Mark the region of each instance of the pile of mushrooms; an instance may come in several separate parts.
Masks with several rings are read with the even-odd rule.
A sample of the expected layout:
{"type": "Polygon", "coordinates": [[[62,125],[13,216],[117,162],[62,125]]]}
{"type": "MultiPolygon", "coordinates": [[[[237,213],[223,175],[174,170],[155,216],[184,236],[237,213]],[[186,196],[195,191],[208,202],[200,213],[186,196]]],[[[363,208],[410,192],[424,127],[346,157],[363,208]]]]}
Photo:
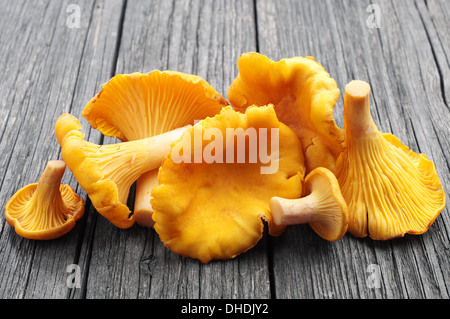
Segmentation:
{"type": "Polygon", "coordinates": [[[66,165],[86,192],[96,210],[116,227],[129,228],[135,224],[154,229],[165,246],[177,254],[207,263],[212,260],[232,258],[255,246],[262,236],[265,222],[271,236],[280,236],[288,225],[308,224],[325,241],[338,241],[349,231],[353,236],[383,240],[426,232],[445,206],[445,194],[434,164],[426,155],[413,152],[393,135],[380,133],[371,117],[369,104],[370,86],[366,82],[354,80],[346,85],[344,100],[344,126],[341,130],[335,123],[333,110],[340,93],[335,81],[313,57],[293,57],[276,62],[258,53],[245,53],[238,60],[239,73],[230,86],[226,100],[208,83],[198,76],[172,71],[154,71],[148,74],[116,74],[88,103],[81,114],[92,126],[108,136],[117,137],[122,142],[105,145],[99,145],[85,141],[79,120],[71,114],[62,114],[55,123],[55,136],[61,147],[62,160],[50,162],[39,181],[18,191],[5,206],[6,219],[19,235],[31,239],[54,239],[67,233],[83,215],[84,203],[69,186],[60,184],[66,165]],[[131,187],[136,182],[135,208],[130,211],[127,201],[131,187]],[[252,157],[256,152],[266,157],[252,157]]]}

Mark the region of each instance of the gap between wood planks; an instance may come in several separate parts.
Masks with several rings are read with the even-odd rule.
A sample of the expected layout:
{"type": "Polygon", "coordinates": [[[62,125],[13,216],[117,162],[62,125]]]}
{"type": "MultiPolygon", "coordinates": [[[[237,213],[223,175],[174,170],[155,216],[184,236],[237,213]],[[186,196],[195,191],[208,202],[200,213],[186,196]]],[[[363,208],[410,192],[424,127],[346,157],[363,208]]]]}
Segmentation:
{"type": "MultiPolygon", "coordinates": [[[[81,285],[81,298],[85,300],[87,293],[87,284],[89,277],[89,268],[90,268],[93,243],[95,234],[95,227],[97,219],[97,214],[91,214],[92,218],[92,230],[89,235],[88,246],[88,252],[86,266],[87,264],[86,274],[81,285]]],[[[119,23],[118,26],[118,34],[115,46],[113,61],[110,73],[110,79],[114,76],[116,72],[118,59],[122,37],[125,14],[128,0],[124,0],[122,5],[119,23]]],[[[83,223],[80,228],[80,232],[77,241],[74,259],[74,264],[78,264],[84,241],[84,236],[86,229],[86,222],[87,216],[83,219],[83,223]]],[[[95,207],[93,207],[92,203],[88,196],[86,195],[85,211],[90,213],[95,212],[95,207]]],[[[74,297],[74,289],[68,288],[66,296],[67,299],[74,297]]],[[[104,141],[104,134],[100,135],[99,145],[103,145],[104,141]]],[[[75,93],[73,96],[70,106],[69,113],[71,112],[73,106],[75,93]]],[[[86,44],[89,32],[86,32],[86,37],[83,46],[83,52],[84,54],[84,48],[86,44]]],[[[93,12],[96,4],[94,0],[91,12],[93,12]]],[[[88,28],[89,30],[93,13],[91,13],[91,18],[88,28]]],[[[83,58],[83,54],[82,54],[80,60],[80,65],[83,58]]],[[[77,85],[75,83],[74,92],[77,85]]],[[[81,186],[77,185],[77,189],[81,186]]],[[[79,66],[78,70],[80,70],[79,66]]],[[[77,79],[78,81],[78,74],[77,79]]]]}
{"type": "MultiPolygon", "coordinates": [[[[273,243],[273,238],[270,236],[268,236],[268,232],[267,230],[268,226],[266,223],[265,226],[264,237],[266,238],[267,246],[267,264],[269,275],[269,291],[271,299],[276,299],[276,287],[275,282],[274,265],[273,260],[274,262],[274,257],[273,250],[274,252],[273,243]]],[[[257,1],[259,0],[253,0],[253,10],[254,16],[255,32],[255,36],[256,52],[260,53],[259,38],[258,16],[257,1]]]]}

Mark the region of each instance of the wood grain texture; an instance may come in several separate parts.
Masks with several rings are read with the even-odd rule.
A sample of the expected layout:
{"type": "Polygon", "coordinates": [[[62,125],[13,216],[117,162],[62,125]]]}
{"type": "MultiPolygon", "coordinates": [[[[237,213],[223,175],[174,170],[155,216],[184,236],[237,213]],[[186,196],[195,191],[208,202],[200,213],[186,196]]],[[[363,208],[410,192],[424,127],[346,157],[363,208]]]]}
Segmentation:
{"type": "MultiPolygon", "coordinates": [[[[8,198],[21,187],[37,181],[48,160],[58,159],[60,148],[54,136],[54,123],[62,113],[69,112],[80,117],[82,105],[98,85],[109,77],[114,58],[110,53],[115,51],[115,36],[112,32],[117,29],[119,19],[115,18],[114,1],[108,1],[107,10],[99,10],[105,1],[35,1],[31,6],[29,1],[19,1],[12,3],[2,3],[2,45],[2,53],[0,59],[5,71],[1,73],[0,88],[3,98],[1,106],[1,132],[0,149],[2,153],[1,164],[0,204],[3,208],[8,198]],[[66,22],[69,15],[67,8],[72,3],[80,6],[80,28],[68,28],[66,22]],[[106,24],[101,33],[97,29],[102,22],[106,24]],[[104,72],[108,68],[106,78],[104,72]]],[[[52,241],[33,241],[20,238],[1,216],[0,261],[2,268],[0,275],[0,298],[65,298],[68,294],[66,266],[76,263],[79,236],[82,232],[87,215],[68,235],[52,241]]],[[[83,194],[68,169],[62,183],[69,183],[79,194],[83,194]]],[[[87,125],[83,130],[89,132],[87,125]]]]}
{"type": "MultiPolygon", "coordinates": [[[[346,83],[354,79],[366,80],[372,87],[371,105],[374,118],[381,131],[394,133],[415,151],[427,154],[435,163],[445,189],[449,189],[448,142],[449,130],[448,126],[449,112],[446,102],[446,91],[448,68],[445,52],[448,42],[445,35],[440,38],[437,34],[448,27],[448,22],[438,18],[447,11],[435,9],[439,6],[447,7],[444,1],[426,4],[422,1],[378,1],[381,12],[381,28],[369,28],[366,22],[372,12],[367,10],[370,2],[338,1],[258,1],[257,5],[259,49],[274,60],[292,56],[314,56],[335,79],[342,93],[346,83]],[[440,32],[436,28],[436,24],[440,25],[440,32]]],[[[277,298],[448,298],[448,273],[450,269],[448,245],[448,209],[446,208],[427,233],[422,236],[410,236],[385,242],[357,239],[348,235],[337,243],[324,243],[306,226],[294,226],[281,237],[273,240],[275,292],[277,298]],[[380,288],[371,288],[367,281],[372,273],[370,264],[379,266],[382,279],[380,288]]],[[[342,96],[335,108],[336,121],[342,128],[342,96]]]]}
{"type": "MultiPolygon", "coordinates": [[[[381,12],[380,28],[368,27],[370,1],[296,0],[251,0],[239,1],[217,0],[116,0],[12,1],[0,0],[0,186],[0,206],[4,207],[7,200],[21,187],[37,181],[48,160],[59,158],[60,149],[53,132],[54,123],[61,113],[69,112],[79,118],[87,140],[100,144],[115,143],[115,139],[104,137],[81,117],[83,106],[100,90],[101,85],[117,73],[146,72],[169,69],[200,75],[225,97],[229,86],[237,74],[237,59],[242,52],[258,51],[274,60],[295,56],[314,56],[334,78],[342,92],[346,83],[354,79],[366,80],[372,87],[371,106],[375,122],[383,132],[392,132],[415,151],[427,154],[435,163],[447,194],[450,187],[450,0],[377,0],[381,12]],[[79,5],[80,11],[80,28],[68,28],[69,4],[79,5]]],[[[23,239],[0,217],[0,298],[242,298],[338,298],[450,298],[450,210],[446,207],[426,234],[387,241],[374,241],[368,238],[357,239],[348,234],[338,242],[325,242],[306,225],[292,226],[280,237],[270,237],[266,232],[258,245],[235,259],[206,264],[175,255],[162,244],[154,230],[135,226],[127,230],[118,229],[95,211],[85,193],[67,169],[63,182],[72,185],[86,200],[85,216],[70,233],[56,240],[43,242],[23,239]],[[81,272],[81,287],[71,289],[65,284],[69,274],[65,268],[71,264],[79,265],[81,272]],[[374,268],[380,270],[381,288],[370,288],[374,268]]],[[[342,128],[343,94],[334,109],[336,122],[342,128]]],[[[129,200],[130,209],[134,201],[132,188],[129,200]]]]}

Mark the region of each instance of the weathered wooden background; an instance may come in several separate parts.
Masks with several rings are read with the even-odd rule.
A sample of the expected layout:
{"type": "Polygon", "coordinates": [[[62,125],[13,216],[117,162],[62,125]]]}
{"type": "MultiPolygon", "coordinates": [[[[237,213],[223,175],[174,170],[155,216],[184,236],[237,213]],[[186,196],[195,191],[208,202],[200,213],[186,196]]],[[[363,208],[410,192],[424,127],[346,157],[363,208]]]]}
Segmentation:
{"type": "MultiPolygon", "coordinates": [[[[82,108],[107,80],[117,73],[148,72],[154,69],[169,69],[201,75],[226,97],[228,87],[237,74],[237,58],[245,51],[258,51],[274,60],[294,56],[314,56],[336,80],[341,91],[351,79],[367,80],[372,86],[372,109],[376,123],[382,131],[393,133],[414,150],[428,155],[434,162],[446,190],[450,190],[450,69],[450,0],[354,0],[267,0],[175,0],[171,1],[109,0],[18,0],[14,1],[0,0],[0,207],[21,187],[37,181],[48,160],[58,159],[60,150],[52,128],[59,115],[67,111],[81,119],[87,140],[100,144],[114,142],[91,128],[81,116],[82,108]],[[79,11],[80,23],[77,27],[76,15],[79,11]],[[378,12],[380,20],[373,19],[378,12]]],[[[177,256],[163,246],[154,230],[134,226],[126,231],[118,229],[97,214],[88,200],[85,216],[70,233],[60,239],[42,242],[23,239],[0,216],[0,298],[450,298],[450,210],[445,208],[427,233],[383,242],[346,236],[338,242],[330,243],[321,239],[307,226],[292,226],[280,237],[265,236],[256,247],[234,259],[206,264],[177,256]],[[70,264],[79,265],[82,276],[81,288],[68,288],[66,281],[70,264]],[[379,268],[380,288],[373,287],[371,279],[379,268]]],[[[71,184],[81,196],[86,196],[67,169],[63,182],[71,184]]],[[[342,96],[335,108],[336,122],[342,127],[342,96]]]]}

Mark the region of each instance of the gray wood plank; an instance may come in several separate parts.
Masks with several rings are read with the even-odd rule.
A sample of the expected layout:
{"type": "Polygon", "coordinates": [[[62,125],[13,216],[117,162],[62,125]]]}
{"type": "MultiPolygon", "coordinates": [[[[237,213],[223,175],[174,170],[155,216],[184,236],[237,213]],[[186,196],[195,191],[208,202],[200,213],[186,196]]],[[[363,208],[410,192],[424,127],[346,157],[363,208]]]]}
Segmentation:
{"type": "MultiPolygon", "coordinates": [[[[224,95],[237,73],[237,58],[243,52],[257,50],[275,60],[296,55],[313,55],[332,74],[341,89],[353,78],[367,80],[372,86],[372,108],[375,121],[381,130],[393,133],[414,150],[428,155],[435,163],[445,189],[450,189],[449,79],[450,43],[450,2],[445,0],[378,1],[381,11],[381,28],[368,28],[367,23],[369,1],[296,1],[290,0],[272,1],[129,1],[123,0],[35,1],[32,6],[25,0],[12,2],[0,1],[0,70],[0,188],[0,206],[4,206],[11,195],[22,186],[37,181],[47,161],[58,157],[60,150],[53,133],[53,125],[59,115],[68,111],[80,118],[87,139],[98,144],[116,142],[92,129],[80,115],[84,105],[114,73],[148,72],[154,69],[170,69],[201,75],[224,95]],[[67,27],[68,5],[74,3],[81,7],[81,27],[73,29],[67,27]]],[[[207,265],[174,254],[163,246],[154,230],[136,226],[127,230],[117,229],[95,211],[88,199],[85,216],[70,234],[56,240],[43,242],[26,240],[16,235],[0,215],[0,298],[349,298],[448,298],[450,293],[449,208],[445,209],[427,233],[421,236],[410,236],[385,242],[354,238],[348,235],[336,243],[323,242],[307,225],[289,227],[282,236],[274,238],[266,235],[256,247],[232,260],[211,262],[207,265]],[[66,267],[71,264],[81,266],[82,288],[68,289],[66,267]],[[371,288],[369,284],[374,265],[380,269],[381,288],[371,288]]],[[[87,197],[68,170],[62,181],[73,186],[81,196],[87,197]]],[[[342,127],[342,96],[335,109],[336,122],[342,127]]],[[[133,205],[133,193],[128,204],[133,205]]]]}
{"type": "MultiPolygon", "coordinates": [[[[414,138],[417,142],[415,150],[426,154],[435,162],[437,170],[448,196],[448,192],[450,184],[450,138],[450,129],[448,125],[450,118],[450,111],[445,103],[445,93],[443,89],[443,83],[448,79],[449,71],[437,53],[439,49],[438,43],[432,40],[432,35],[437,32],[433,25],[427,23],[428,13],[423,5],[418,2],[415,7],[404,1],[398,3],[394,2],[394,12],[402,31],[403,47],[406,63],[394,62],[403,72],[407,90],[405,95],[401,94],[401,98],[409,94],[410,100],[410,120],[413,126],[414,138]]],[[[412,247],[416,256],[418,269],[423,285],[424,297],[440,297],[449,298],[449,276],[450,268],[448,247],[450,228],[448,206],[441,214],[426,236],[421,236],[412,247]],[[423,250],[420,250],[419,245],[423,245],[423,250]]]]}
{"type": "MultiPolygon", "coordinates": [[[[0,81],[2,100],[0,110],[0,149],[2,154],[0,173],[0,203],[2,208],[11,195],[21,187],[37,181],[48,160],[58,159],[60,148],[54,136],[54,123],[61,113],[70,112],[77,116],[81,114],[79,99],[85,100],[98,86],[99,80],[104,81],[110,76],[114,59],[115,41],[121,6],[116,10],[115,4],[122,1],[86,1],[35,1],[32,6],[28,1],[1,2],[1,47],[0,64],[4,67],[0,81]],[[80,7],[80,28],[68,28],[67,20],[73,11],[67,10],[70,3],[80,7]],[[106,78],[101,72],[108,69],[106,78]]],[[[2,216],[0,220],[0,263],[2,267],[0,274],[0,298],[65,298],[68,294],[66,266],[77,262],[78,243],[89,214],[89,204],[85,216],[69,234],[53,241],[34,241],[21,238],[7,224],[2,216]]],[[[85,196],[68,169],[62,182],[69,183],[81,196],[85,196]]],[[[95,140],[101,138],[97,133],[95,140]]]]}
{"type": "MultiPolygon", "coordinates": [[[[214,261],[207,265],[202,265],[199,261],[181,257],[164,247],[154,229],[146,229],[136,225],[126,230],[117,229],[104,219],[99,217],[96,221],[95,232],[92,237],[91,247],[83,247],[80,262],[89,264],[89,275],[86,284],[86,298],[266,298],[270,297],[270,290],[267,253],[264,240],[250,251],[232,260],[224,261],[214,261]]],[[[237,58],[243,52],[256,50],[256,38],[253,5],[253,1],[208,1],[128,1],[125,12],[123,30],[117,64],[116,73],[149,72],[154,69],[170,69],[202,76],[217,90],[225,96],[228,88],[237,73],[237,58]]],[[[105,143],[113,142],[113,139],[106,138],[105,143]]],[[[75,297],[81,297],[76,291],[75,297]]]]}
{"type": "MultiPolygon", "coordinates": [[[[393,133],[414,150],[425,153],[434,160],[445,189],[449,188],[448,155],[448,109],[441,93],[440,74],[445,67],[444,54],[447,34],[442,39],[431,21],[437,21],[436,12],[425,11],[424,4],[407,1],[379,1],[381,12],[381,28],[369,28],[367,24],[369,2],[341,1],[258,1],[257,5],[259,50],[274,60],[297,55],[304,56],[311,55],[329,71],[336,80],[341,91],[351,79],[367,80],[372,86],[372,111],[376,122],[381,130],[393,133]],[[439,44],[443,47],[434,49],[439,44]]],[[[448,209],[445,209],[428,232],[422,236],[412,236],[385,242],[356,239],[348,235],[337,243],[323,243],[306,225],[291,227],[282,237],[273,239],[275,294],[279,298],[448,298],[448,209]],[[381,273],[381,288],[370,288],[367,282],[371,273],[371,264],[378,265],[381,273]]],[[[342,127],[342,95],[335,109],[336,122],[342,127]]]]}
{"type": "Polygon", "coordinates": [[[450,90],[450,18],[450,5],[449,1],[441,0],[428,0],[426,1],[416,1],[416,5],[420,15],[423,24],[426,24],[425,30],[428,38],[432,45],[432,50],[433,56],[436,62],[441,79],[441,89],[445,104],[449,108],[450,90]]]}

